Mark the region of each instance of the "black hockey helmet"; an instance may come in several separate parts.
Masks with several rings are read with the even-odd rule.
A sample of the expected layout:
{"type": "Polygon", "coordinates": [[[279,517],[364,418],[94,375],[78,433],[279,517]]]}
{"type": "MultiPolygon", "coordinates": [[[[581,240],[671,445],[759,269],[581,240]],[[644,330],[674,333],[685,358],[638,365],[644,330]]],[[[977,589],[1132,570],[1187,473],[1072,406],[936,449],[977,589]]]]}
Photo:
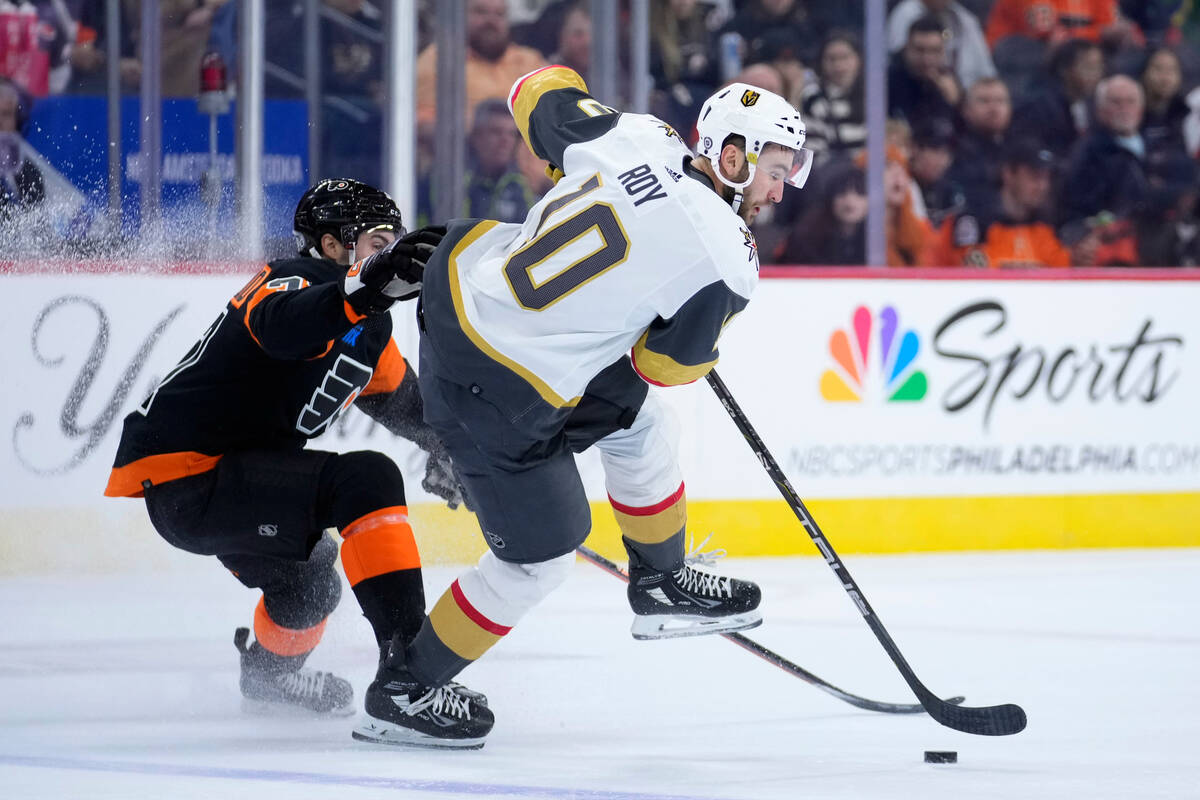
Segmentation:
{"type": "Polygon", "coordinates": [[[382,225],[392,225],[398,237],[404,234],[401,215],[393,200],[386,192],[352,179],[325,179],[309,188],[299,201],[294,215],[293,228],[297,246],[301,255],[323,257],[320,245],[321,238],[327,233],[332,235],[345,247],[352,248],[361,232],[382,225]]]}

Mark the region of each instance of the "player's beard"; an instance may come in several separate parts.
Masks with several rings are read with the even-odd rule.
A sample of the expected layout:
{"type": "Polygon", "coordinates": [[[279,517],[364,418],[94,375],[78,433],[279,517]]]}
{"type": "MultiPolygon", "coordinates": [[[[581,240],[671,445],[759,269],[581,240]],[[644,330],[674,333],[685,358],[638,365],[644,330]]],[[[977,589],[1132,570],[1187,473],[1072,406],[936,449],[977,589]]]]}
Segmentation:
{"type": "Polygon", "coordinates": [[[742,202],[738,210],[738,215],[748,226],[753,223],[759,213],[760,207],[760,203],[751,202],[751,198],[747,194],[743,194],[742,198],[742,202]]]}

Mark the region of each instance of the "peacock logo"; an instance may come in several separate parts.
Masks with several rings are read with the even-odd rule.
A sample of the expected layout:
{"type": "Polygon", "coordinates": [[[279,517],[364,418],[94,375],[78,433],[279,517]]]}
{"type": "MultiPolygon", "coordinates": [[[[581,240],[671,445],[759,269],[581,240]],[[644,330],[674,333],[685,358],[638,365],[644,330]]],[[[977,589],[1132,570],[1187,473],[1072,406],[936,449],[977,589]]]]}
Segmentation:
{"type": "Polygon", "coordinates": [[[858,306],[852,316],[852,331],[837,329],[830,338],[829,349],[835,365],[823,373],[819,382],[822,398],[831,402],[861,402],[875,382],[867,379],[871,371],[883,375],[883,393],[887,402],[918,401],[925,397],[928,387],[926,374],[914,366],[920,347],[919,337],[911,328],[899,336],[899,321],[896,309],[886,305],[873,320],[868,307],[858,306]]]}

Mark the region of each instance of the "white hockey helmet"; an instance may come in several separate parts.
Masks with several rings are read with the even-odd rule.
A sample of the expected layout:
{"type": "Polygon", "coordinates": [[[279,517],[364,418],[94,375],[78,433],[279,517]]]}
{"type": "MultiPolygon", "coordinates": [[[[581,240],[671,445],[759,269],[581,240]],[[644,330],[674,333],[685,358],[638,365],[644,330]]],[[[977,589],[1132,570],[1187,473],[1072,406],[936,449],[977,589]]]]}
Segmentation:
{"type": "Polygon", "coordinates": [[[799,113],[782,97],[769,91],[743,83],[732,83],[718,91],[706,100],[697,122],[698,142],[696,151],[717,166],[724,141],[733,133],[745,138],[745,154],[749,171],[745,181],[736,182],[723,175],[719,166],[714,171],[720,180],[738,192],[735,208],[740,201],[740,193],[753,179],[759,157],[767,144],[776,144],[793,151],[793,163],[785,179],[789,185],[800,188],[805,184],[812,166],[813,153],[805,147],[806,130],[799,113]]]}

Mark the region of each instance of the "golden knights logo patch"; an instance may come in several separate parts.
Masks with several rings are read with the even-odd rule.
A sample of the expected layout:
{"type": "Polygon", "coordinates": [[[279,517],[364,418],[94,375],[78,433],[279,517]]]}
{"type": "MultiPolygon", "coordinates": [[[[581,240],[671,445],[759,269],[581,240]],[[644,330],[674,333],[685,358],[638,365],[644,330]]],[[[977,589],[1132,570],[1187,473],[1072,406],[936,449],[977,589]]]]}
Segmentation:
{"type": "Polygon", "coordinates": [[[743,106],[748,107],[755,105],[762,93],[748,89],[744,91],[741,97],[741,102],[743,106]]]}
{"type": "Polygon", "coordinates": [[[665,135],[670,138],[673,138],[686,145],[686,143],[673,127],[666,123],[660,121],[657,126],[664,131],[665,135]]]}
{"type": "Polygon", "coordinates": [[[744,245],[749,249],[748,262],[753,262],[757,264],[758,255],[756,239],[749,229],[741,226],[740,230],[744,237],[744,245]]]}

